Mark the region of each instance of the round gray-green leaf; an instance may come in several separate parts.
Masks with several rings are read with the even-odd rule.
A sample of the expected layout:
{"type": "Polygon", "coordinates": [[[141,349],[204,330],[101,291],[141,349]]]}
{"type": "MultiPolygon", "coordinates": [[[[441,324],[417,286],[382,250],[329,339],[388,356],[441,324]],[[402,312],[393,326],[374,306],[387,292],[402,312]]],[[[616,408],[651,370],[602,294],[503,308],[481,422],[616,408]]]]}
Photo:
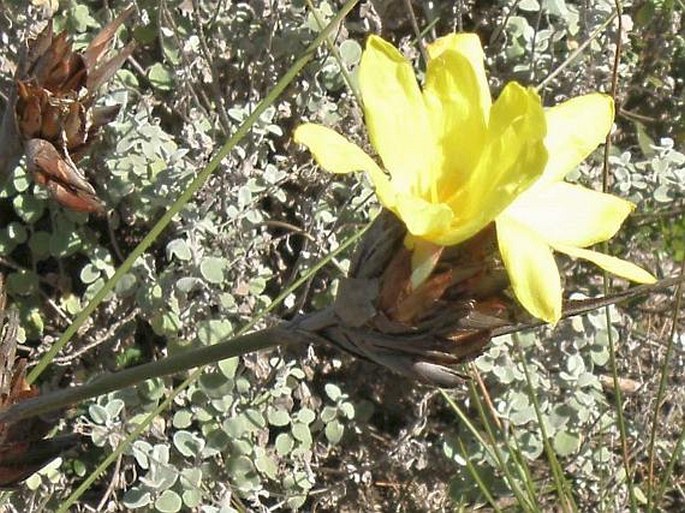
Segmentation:
{"type": "Polygon", "coordinates": [[[45,201],[34,196],[30,195],[19,195],[14,198],[13,205],[18,215],[27,223],[34,223],[42,216],[45,206],[45,201]]]}
{"type": "Polygon", "coordinates": [[[561,456],[568,456],[576,453],[580,445],[580,439],[578,435],[563,431],[559,431],[554,437],[553,442],[553,446],[557,454],[561,456]]]}
{"type": "Polygon", "coordinates": [[[311,433],[308,426],[304,424],[300,423],[293,424],[291,432],[293,437],[302,443],[305,447],[309,448],[312,444],[312,440],[311,433]]]}
{"type": "Polygon", "coordinates": [[[239,476],[243,476],[253,471],[254,469],[254,465],[248,457],[244,456],[237,456],[239,457],[232,458],[228,461],[227,466],[228,471],[235,477],[239,476]]]}
{"type": "Polygon", "coordinates": [[[162,513],[175,513],[181,510],[182,505],[182,501],[178,494],[172,490],[166,490],[155,500],[155,509],[162,513]]]}
{"type": "Polygon", "coordinates": [[[239,357],[233,357],[220,361],[218,364],[218,366],[223,375],[230,379],[234,378],[236,373],[239,362],[239,357]]]}
{"type": "Polygon", "coordinates": [[[362,52],[361,46],[355,40],[349,39],[342,42],[340,46],[340,52],[343,62],[348,66],[356,65],[360,60],[362,52]]]}
{"type": "Polygon", "coordinates": [[[280,433],[276,438],[275,442],[275,446],[277,454],[281,456],[285,456],[293,449],[294,445],[294,440],[292,436],[288,433],[280,433]]]}
{"type": "Polygon", "coordinates": [[[332,445],[336,445],[341,439],[344,433],[344,427],[338,420],[334,420],[326,424],[325,431],[325,435],[328,440],[332,445]]]}
{"type": "Polygon", "coordinates": [[[7,288],[11,293],[19,295],[29,295],[37,291],[39,286],[39,280],[37,274],[31,271],[26,271],[22,270],[11,274],[7,277],[7,288]]]}
{"type": "Polygon", "coordinates": [[[290,424],[290,415],[288,411],[284,409],[274,409],[276,408],[267,410],[267,417],[270,425],[281,427],[290,424]]]}
{"type": "Polygon", "coordinates": [[[120,279],[115,286],[115,292],[120,296],[125,297],[131,295],[135,290],[135,286],[137,282],[137,279],[135,275],[131,273],[126,273],[120,279]]]}
{"type": "Polygon", "coordinates": [[[134,487],[128,490],[127,490],[123,497],[122,501],[125,506],[130,509],[134,509],[141,508],[148,505],[152,502],[150,492],[142,489],[139,487],[134,487]]]}
{"type": "Polygon", "coordinates": [[[29,246],[34,256],[38,258],[43,258],[49,256],[50,250],[50,239],[51,235],[44,231],[38,231],[33,233],[29,240],[29,246]]]}
{"type": "Polygon", "coordinates": [[[183,502],[188,508],[195,508],[202,503],[202,494],[200,490],[196,489],[188,489],[183,492],[182,496],[183,502]]]}
{"type": "Polygon", "coordinates": [[[276,481],[277,475],[277,465],[271,457],[266,454],[262,454],[262,455],[256,458],[255,463],[256,468],[261,472],[271,479],[276,481]]]}
{"type": "Polygon", "coordinates": [[[229,320],[217,320],[213,319],[211,320],[201,321],[198,325],[197,330],[198,338],[203,345],[212,345],[228,337],[232,332],[232,326],[229,320]]]}
{"type": "Polygon", "coordinates": [[[184,430],[176,432],[173,437],[174,447],[183,455],[187,457],[198,457],[205,445],[204,440],[194,434],[184,430]]]}
{"type": "Polygon", "coordinates": [[[15,190],[20,193],[28,189],[30,185],[30,180],[28,176],[24,170],[16,169],[12,184],[15,190]]]}
{"type": "Polygon", "coordinates": [[[215,284],[221,284],[224,280],[224,260],[217,257],[205,257],[200,264],[200,271],[203,277],[207,282],[215,284]]]}
{"type": "Polygon", "coordinates": [[[328,396],[332,401],[336,401],[341,397],[342,393],[340,387],[334,384],[330,383],[329,383],[325,385],[325,391],[328,396]]]}
{"type": "Polygon", "coordinates": [[[97,267],[91,263],[84,265],[80,273],[81,281],[85,284],[90,284],[96,281],[101,275],[101,271],[97,269],[97,267]]]}
{"type": "Polygon", "coordinates": [[[175,239],[168,244],[166,249],[167,253],[167,258],[170,259],[175,256],[178,260],[186,261],[190,260],[192,256],[190,249],[186,241],[182,239],[175,239]]]}
{"type": "Polygon", "coordinates": [[[315,420],[316,416],[315,412],[308,408],[303,408],[297,412],[296,419],[300,422],[306,424],[311,424],[315,420]]]}
{"type": "Polygon", "coordinates": [[[153,86],[154,87],[160,90],[170,90],[173,88],[174,80],[174,74],[169,68],[160,63],[155,63],[148,69],[148,78],[153,86]]]}

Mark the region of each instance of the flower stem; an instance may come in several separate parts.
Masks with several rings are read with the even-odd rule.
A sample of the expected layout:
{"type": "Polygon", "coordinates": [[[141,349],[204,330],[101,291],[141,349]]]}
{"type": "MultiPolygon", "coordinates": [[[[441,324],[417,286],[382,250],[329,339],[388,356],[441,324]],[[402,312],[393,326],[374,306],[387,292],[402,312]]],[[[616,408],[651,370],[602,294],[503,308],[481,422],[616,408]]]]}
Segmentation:
{"type": "Polygon", "coordinates": [[[0,413],[0,423],[8,421],[14,422],[64,408],[84,400],[128,387],[149,379],[166,376],[236,356],[278,345],[282,345],[299,342],[303,344],[307,340],[305,335],[295,329],[293,324],[285,323],[277,326],[230,339],[210,346],[181,352],[164,359],[144,364],[116,372],[102,375],[90,382],[80,386],[56,391],[17,403],[0,413]]]}

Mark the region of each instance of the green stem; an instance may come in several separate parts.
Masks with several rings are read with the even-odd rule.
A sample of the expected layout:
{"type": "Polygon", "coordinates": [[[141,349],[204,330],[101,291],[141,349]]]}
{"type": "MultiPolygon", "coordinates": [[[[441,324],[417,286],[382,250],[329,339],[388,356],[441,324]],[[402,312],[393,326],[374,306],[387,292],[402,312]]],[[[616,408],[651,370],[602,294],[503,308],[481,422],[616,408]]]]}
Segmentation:
{"type": "Polygon", "coordinates": [[[0,423],[10,420],[14,423],[24,419],[67,407],[84,400],[131,386],[146,380],[166,376],[254,351],[262,350],[272,346],[306,342],[307,338],[294,329],[291,323],[277,326],[234,338],[206,347],[181,352],[162,360],[151,362],[117,372],[104,374],[83,385],[57,391],[19,402],[0,413],[0,423]]]}
{"type": "Polygon", "coordinates": [[[605,22],[601,25],[577,48],[558,66],[544,79],[534,88],[539,92],[548,85],[547,84],[563,71],[567,67],[584,51],[586,47],[596,39],[613,21],[616,17],[618,13],[614,12],[605,20],[605,22]]]}
{"type": "MultiPolygon", "coordinates": [[[[615,343],[612,331],[610,310],[607,305],[605,312],[609,354],[609,363],[611,370],[615,392],[614,396],[615,400],[617,419],[617,425],[619,432],[623,464],[630,507],[630,511],[634,513],[638,511],[633,479],[634,474],[631,468],[628,446],[628,434],[627,425],[623,409],[623,398],[619,384],[618,367],[615,343]]],[[[617,20],[617,26],[614,57],[612,70],[611,95],[616,104],[618,99],[619,67],[622,49],[623,21],[621,0],[615,0],[615,4],[617,20]]],[[[603,156],[602,183],[602,191],[606,193],[609,189],[609,154],[611,147],[611,134],[607,134],[603,156]]],[[[610,287],[608,273],[603,271],[603,285],[604,295],[607,295],[610,287]]],[[[608,242],[603,242],[602,247],[604,252],[608,253],[608,242]]]]}
{"type": "MultiPolygon", "coordinates": [[[[330,36],[326,38],[326,44],[336,60],[342,75],[346,83],[348,88],[354,96],[359,107],[363,105],[361,94],[356,84],[352,79],[338,48],[330,36]]],[[[312,14],[319,29],[322,30],[325,25],[318,11],[311,0],[305,0],[309,9],[312,14]]]]}

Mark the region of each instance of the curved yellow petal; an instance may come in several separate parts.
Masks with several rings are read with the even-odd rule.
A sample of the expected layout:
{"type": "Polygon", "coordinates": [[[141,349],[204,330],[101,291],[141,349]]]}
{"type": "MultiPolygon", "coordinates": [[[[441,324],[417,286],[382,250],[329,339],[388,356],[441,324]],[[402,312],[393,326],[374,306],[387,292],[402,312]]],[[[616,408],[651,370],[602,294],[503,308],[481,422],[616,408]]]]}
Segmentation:
{"type": "Polygon", "coordinates": [[[561,282],[558,270],[552,251],[545,241],[523,225],[506,215],[502,215],[496,219],[498,244],[500,253],[508,274],[512,289],[517,299],[526,310],[534,316],[550,323],[555,323],[561,318],[562,304],[562,295],[561,282]]]}
{"type": "Polygon", "coordinates": [[[562,182],[557,182],[535,187],[519,196],[506,211],[507,215],[513,217],[534,231],[551,244],[560,244],[585,247],[610,239],[615,234],[634,207],[632,203],[618,197],[589,189],[581,186],[562,182]]]}
{"type": "Polygon", "coordinates": [[[508,84],[492,108],[484,151],[477,165],[462,188],[446,201],[455,212],[455,221],[449,234],[436,243],[449,245],[459,243],[474,235],[501,213],[518,195],[531,186],[541,175],[547,160],[547,153],[543,141],[546,132],[544,114],[539,97],[536,92],[512,82],[508,84]]]}
{"type": "Polygon", "coordinates": [[[439,244],[436,240],[440,235],[448,230],[453,218],[453,212],[447,205],[439,203],[431,203],[415,196],[398,194],[396,197],[396,204],[392,209],[403,221],[406,225],[409,232],[413,235],[427,240],[434,243],[439,244]]]}
{"type": "Polygon", "coordinates": [[[429,278],[438,262],[441,255],[445,247],[438,245],[424,239],[408,235],[405,239],[404,243],[407,248],[411,250],[411,267],[412,271],[410,279],[412,289],[416,290],[423,282],[429,278]]]}
{"type": "Polygon", "coordinates": [[[483,111],[481,97],[486,94],[489,102],[490,94],[488,90],[483,91],[472,62],[463,55],[454,51],[448,50],[428,62],[424,92],[424,97],[440,152],[440,158],[435,164],[431,179],[432,185],[430,200],[441,201],[450,196],[463,185],[480,158],[486,135],[488,114],[483,111]]]}
{"type": "Polygon", "coordinates": [[[394,198],[395,194],[386,175],[371,157],[355,144],[350,142],[333,130],[322,125],[307,123],[297,127],[293,134],[294,141],[307,146],[319,165],[327,171],[338,174],[344,174],[356,171],[367,171],[376,189],[377,194],[382,204],[389,208],[393,207],[395,202],[394,198]]]}
{"type": "Polygon", "coordinates": [[[559,181],[584,160],[604,141],[612,126],[614,118],[614,101],[609,95],[594,93],[570,99],[545,111],[548,132],[545,141],[550,157],[542,179],[543,182],[559,181]]]}
{"type": "Polygon", "coordinates": [[[420,196],[423,191],[419,190],[419,177],[432,167],[436,152],[436,142],[429,121],[422,94],[417,83],[412,66],[393,46],[377,36],[369,36],[362,57],[359,69],[359,83],[364,105],[365,118],[370,139],[391,176],[394,188],[399,192],[420,196]]]}
{"type": "Polygon", "coordinates": [[[651,274],[637,265],[622,259],[594,251],[570,246],[558,245],[554,245],[555,249],[575,258],[581,258],[590,261],[608,272],[637,283],[652,283],[656,282],[656,278],[651,274]]]}
{"type": "Polygon", "coordinates": [[[479,38],[476,34],[470,33],[453,33],[437,39],[426,47],[431,59],[436,59],[445,52],[449,50],[456,52],[466,58],[470,63],[479,86],[480,92],[479,98],[481,109],[485,115],[485,119],[488,118],[491,105],[491,98],[489,86],[484,66],[485,55],[479,38]]]}

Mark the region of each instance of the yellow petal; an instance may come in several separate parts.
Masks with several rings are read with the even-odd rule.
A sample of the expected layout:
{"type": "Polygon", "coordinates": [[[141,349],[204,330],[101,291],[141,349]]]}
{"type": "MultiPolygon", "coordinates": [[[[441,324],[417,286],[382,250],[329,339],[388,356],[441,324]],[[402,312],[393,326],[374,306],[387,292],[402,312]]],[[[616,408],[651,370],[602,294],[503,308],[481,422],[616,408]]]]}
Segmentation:
{"type": "Polygon", "coordinates": [[[512,82],[508,84],[492,108],[484,152],[466,184],[447,201],[456,214],[450,234],[434,242],[447,245],[456,244],[472,236],[488,224],[508,206],[541,175],[547,160],[547,154],[543,141],[545,134],[545,119],[539,96],[532,90],[512,82]]]}
{"type": "Polygon", "coordinates": [[[398,194],[396,198],[396,205],[392,209],[405,223],[409,232],[414,235],[435,243],[440,244],[435,239],[448,230],[453,218],[453,212],[447,205],[430,203],[418,197],[398,194]]]}
{"type": "Polygon", "coordinates": [[[551,245],[560,244],[584,247],[610,239],[615,234],[634,207],[632,203],[615,196],[596,191],[577,185],[560,182],[537,186],[519,196],[505,212],[536,232],[551,245]]]}
{"type": "Polygon", "coordinates": [[[556,245],[555,249],[575,258],[581,258],[590,261],[608,272],[637,283],[652,283],[656,282],[656,278],[651,274],[640,267],[628,261],[612,256],[590,250],[578,248],[570,246],[556,245]]]}
{"type": "Polygon", "coordinates": [[[310,123],[301,125],[294,131],[293,138],[297,143],[307,146],[319,165],[326,170],[333,173],[342,174],[358,171],[367,171],[376,189],[377,194],[382,204],[389,208],[394,206],[394,193],[387,177],[373,159],[355,144],[350,142],[333,130],[324,126],[310,123]]]}
{"type": "Polygon", "coordinates": [[[418,196],[422,195],[418,181],[422,173],[431,168],[436,154],[435,141],[422,95],[417,83],[412,66],[393,46],[376,36],[369,36],[362,57],[359,70],[359,82],[363,100],[366,123],[371,141],[391,176],[394,188],[401,192],[418,196]]]}
{"type": "Polygon", "coordinates": [[[543,177],[544,181],[560,181],[604,141],[611,128],[614,118],[614,104],[612,98],[604,94],[595,93],[574,98],[549,109],[545,111],[548,132],[545,141],[550,157],[543,177]]]}
{"type": "Polygon", "coordinates": [[[429,61],[427,69],[424,96],[440,152],[440,159],[435,165],[431,178],[432,186],[430,199],[435,202],[443,200],[451,195],[462,186],[480,158],[486,134],[486,126],[488,115],[482,108],[482,95],[487,95],[489,103],[490,94],[488,90],[483,90],[477,78],[473,63],[463,55],[449,49],[429,61]]]}
{"type": "Polygon", "coordinates": [[[507,270],[512,289],[517,299],[526,310],[534,316],[550,323],[555,323],[561,318],[562,298],[561,281],[556,263],[552,252],[546,242],[524,226],[506,215],[502,215],[496,220],[498,244],[501,256],[507,270]]]}
{"type": "Polygon", "coordinates": [[[427,47],[428,52],[431,59],[436,59],[446,51],[451,50],[465,57],[470,63],[476,78],[479,85],[480,93],[479,100],[486,119],[488,118],[491,105],[491,97],[487,77],[485,72],[484,63],[485,57],[479,37],[475,34],[471,33],[465,33],[459,34],[453,33],[438,39],[427,47]]]}
{"type": "Polygon", "coordinates": [[[430,276],[438,262],[441,255],[444,249],[444,246],[437,245],[420,238],[409,235],[405,238],[405,247],[411,248],[411,286],[414,291],[430,276]]]}

